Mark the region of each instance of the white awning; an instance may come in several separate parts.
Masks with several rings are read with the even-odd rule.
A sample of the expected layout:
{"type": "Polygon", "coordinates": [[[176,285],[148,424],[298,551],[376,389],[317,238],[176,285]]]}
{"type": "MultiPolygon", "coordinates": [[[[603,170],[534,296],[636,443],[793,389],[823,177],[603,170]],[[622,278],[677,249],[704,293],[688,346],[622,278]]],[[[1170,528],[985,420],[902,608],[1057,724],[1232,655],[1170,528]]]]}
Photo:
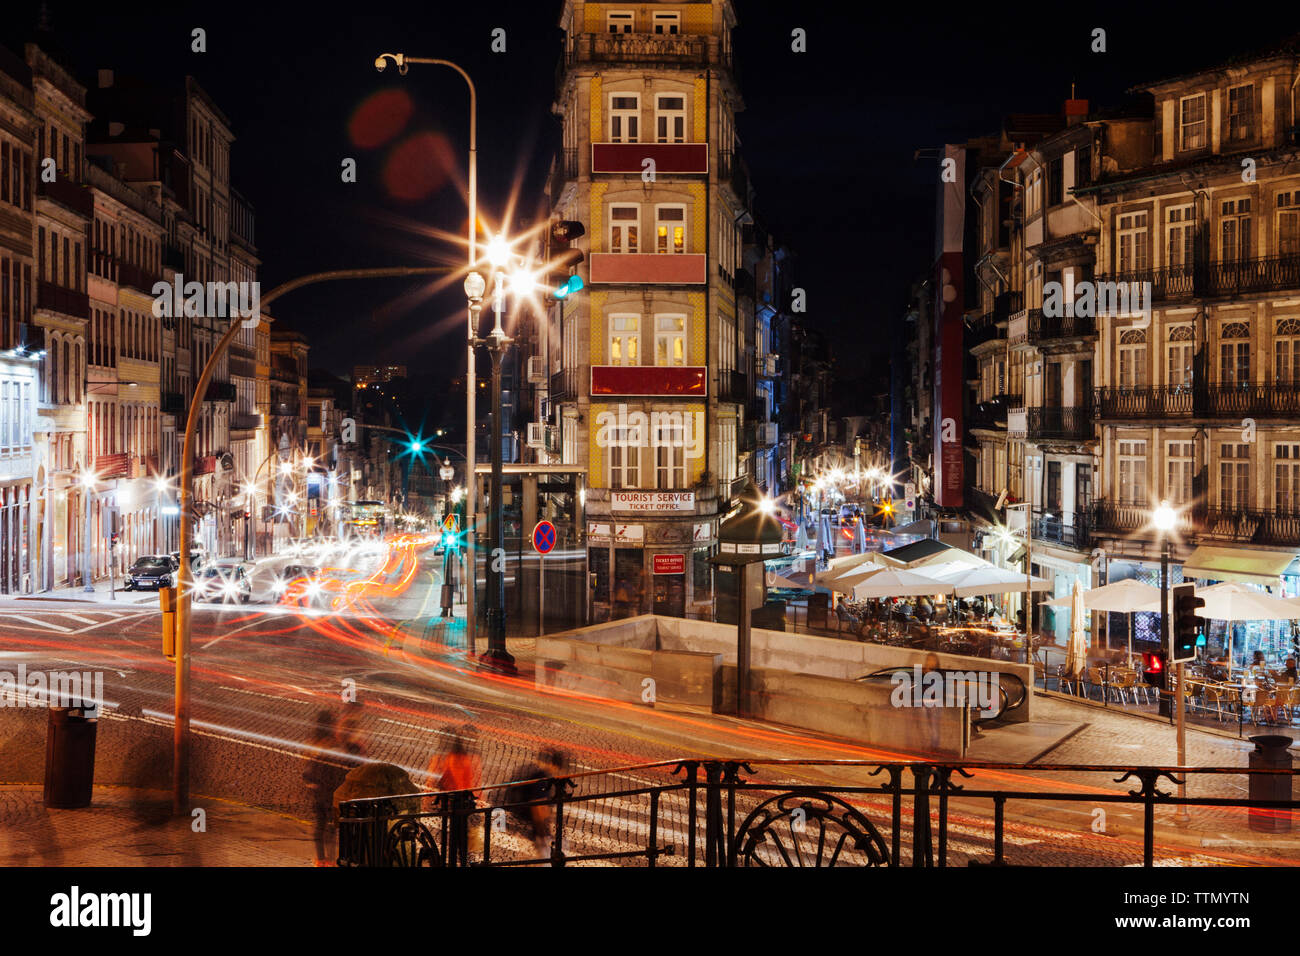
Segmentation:
{"type": "Polygon", "coordinates": [[[1276,587],[1280,584],[1280,576],[1295,557],[1295,553],[1279,551],[1264,551],[1256,549],[1202,545],[1196,548],[1183,564],[1183,579],[1200,578],[1222,581],[1237,581],[1276,587]]]}

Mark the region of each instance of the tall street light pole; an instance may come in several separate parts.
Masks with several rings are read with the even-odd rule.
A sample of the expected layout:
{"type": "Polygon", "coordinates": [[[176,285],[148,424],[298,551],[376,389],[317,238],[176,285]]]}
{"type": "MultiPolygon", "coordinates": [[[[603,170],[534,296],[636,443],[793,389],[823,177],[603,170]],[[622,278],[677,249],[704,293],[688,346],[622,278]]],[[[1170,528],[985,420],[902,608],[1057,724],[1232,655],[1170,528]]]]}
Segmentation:
{"type": "Polygon", "coordinates": [[[496,272],[494,287],[494,303],[495,323],[487,341],[492,364],[492,387],[491,468],[489,530],[490,547],[487,565],[486,620],[490,647],[480,660],[486,666],[509,673],[516,673],[514,659],[507,651],[505,639],[505,593],[503,517],[503,443],[501,388],[501,365],[506,351],[513,342],[506,335],[501,323],[505,294],[505,280],[502,273],[496,272]]]}
{"type": "Polygon", "coordinates": [[[392,59],[401,74],[405,75],[411,63],[444,66],[456,71],[467,84],[469,96],[469,142],[467,174],[468,239],[468,267],[470,271],[465,284],[468,303],[466,438],[467,480],[466,485],[466,619],[467,655],[472,658],[476,652],[476,559],[475,555],[476,483],[474,468],[475,460],[476,388],[475,343],[483,283],[481,275],[476,286],[470,285],[477,262],[477,97],[475,85],[467,72],[449,59],[410,57],[401,53],[385,53],[376,58],[375,67],[381,72],[386,68],[388,59],[392,59]],[[479,288],[477,296],[472,293],[471,288],[479,288]]]}
{"type": "MultiPolygon", "coordinates": [[[[1170,641],[1169,614],[1169,534],[1177,521],[1173,510],[1167,501],[1162,500],[1153,513],[1153,523],[1159,536],[1161,547],[1161,570],[1160,574],[1161,602],[1161,646],[1168,662],[1173,659],[1170,641]]],[[[1178,664],[1174,692],[1178,731],[1178,762],[1181,767],[1183,760],[1183,714],[1181,684],[1183,676],[1183,666],[1178,664]]],[[[1161,716],[1170,716],[1172,723],[1175,719],[1174,714],[1169,712],[1167,695],[1162,695],[1161,716]]],[[[1170,682],[1167,668],[1165,684],[1170,682]]]]}

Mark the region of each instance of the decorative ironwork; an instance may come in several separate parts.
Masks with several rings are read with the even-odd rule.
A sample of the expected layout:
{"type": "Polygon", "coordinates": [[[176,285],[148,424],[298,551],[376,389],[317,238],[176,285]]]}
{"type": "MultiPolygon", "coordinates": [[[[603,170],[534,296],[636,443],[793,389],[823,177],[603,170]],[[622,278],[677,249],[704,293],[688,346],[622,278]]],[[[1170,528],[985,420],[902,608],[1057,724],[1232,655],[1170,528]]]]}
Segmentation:
{"type": "Polygon", "coordinates": [[[746,818],[737,834],[736,866],[755,867],[787,866],[791,867],[889,866],[889,851],[881,834],[866,816],[842,800],[821,792],[783,794],[765,801],[746,818]]]}
{"type": "Polygon", "coordinates": [[[442,867],[443,859],[433,835],[427,827],[413,819],[401,819],[387,833],[384,848],[384,859],[395,867],[442,867]]]}

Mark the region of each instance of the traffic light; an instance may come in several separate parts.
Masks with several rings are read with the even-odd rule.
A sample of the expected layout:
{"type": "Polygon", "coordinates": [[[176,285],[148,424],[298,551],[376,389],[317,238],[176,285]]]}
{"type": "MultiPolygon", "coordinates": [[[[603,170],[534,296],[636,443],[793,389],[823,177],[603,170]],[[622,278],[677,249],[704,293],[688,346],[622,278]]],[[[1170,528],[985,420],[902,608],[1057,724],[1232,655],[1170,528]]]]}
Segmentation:
{"type": "Polygon", "coordinates": [[[1205,606],[1205,600],[1195,595],[1195,587],[1190,584],[1177,585],[1173,590],[1173,662],[1178,663],[1194,660],[1199,636],[1206,624],[1206,619],[1196,614],[1197,610],[1205,606]]]}
{"type": "Polygon", "coordinates": [[[457,536],[455,532],[449,531],[443,531],[441,538],[441,542],[444,548],[453,550],[456,549],[456,540],[457,536]]]}
{"type": "Polygon", "coordinates": [[[1164,652],[1142,652],[1143,664],[1143,674],[1145,682],[1150,685],[1162,689],[1166,686],[1166,661],[1164,652]]]}
{"type": "Polygon", "coordinates": [[[569,273],[585,260],[581,250],[570,248],[569,243],[585,234],[585,227],[579,221],[557,220],[552,222],[550,230],[549,260],[547,264],[548,284],[552,288],[551,296],[557,300],[564,300],[583,288],[583,279],[569,273]]]}

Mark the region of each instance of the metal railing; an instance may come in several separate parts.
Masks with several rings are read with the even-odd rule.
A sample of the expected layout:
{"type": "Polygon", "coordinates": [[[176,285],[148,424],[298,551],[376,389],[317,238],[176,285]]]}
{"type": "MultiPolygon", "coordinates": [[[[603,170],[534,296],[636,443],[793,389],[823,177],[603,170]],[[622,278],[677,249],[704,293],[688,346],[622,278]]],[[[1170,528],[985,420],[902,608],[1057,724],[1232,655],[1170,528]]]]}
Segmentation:
{"type": "MultiPolygon", "coordinates": [[[[1156,533],[1153,524],[1153,514],[1158,502],[1150,501],[1139,503],[1115,502],[1102,499],[1097,502],[1095,514],[1095,528],[1099,531],[1127,533],[1143,532],[1156,533]]],[[[1177,511],[1176,529],[1179,534],[1189,534],[1197,531],[1197,520],[1191,508],[1177,511]]]]}
{"type": "Polygon", "coordinates": [[[1045,406],[1028,408],[1027,431],[1030,438],[1073,440],[1086,440],[1094,437],[1093,413],[1091,406],[1045,406]]]}
{"type": "Polygon", "coordinates": [[[578,63],[657,64],[673,67],[693,68],[715,66],[732,67],[732,52],[716,37],[703,35],[681,34],[668,35],[641,33],[593,33],[574,35],[563,58],[563,66],[568,69],[578,63]]]}
{"type": "Polygon", "coordinates": [[[1092,316],[1062,316],[1046,315],[1042,309],[1029,310],[1028,340],[1032,343],[1055,339],[1066,339],[1096,335],[1096,323],[1092,316]]]}
{"type": "Polygon", "coordinates": [[[1114,273],[1097,276],[1098,282],[1131,283],[1151,283],[1152,299],[1156,301],[1192,297],[1232,296],[1247,293],[1280,291],[1300,288],[1300,254],[1289,254],[1219,262],[1198,262],[1145,270],[1114,273]]]}
{"type": "Polygon", "coordinates": [[[1197,413],[1211,417],[1227,417],[1237,419],[1245,417],[1285,417],[1292,418],[1300,416],[1300,383],[1252,383],[1230,384],[1211,383],[1203,386],[1194,386],[1197,413]]]}
{"type": "Polygon", "coordinates": [[[1081,510],[1076,510],[1067,522],[1059,509],[1051,512],[1039,510],[1034,511],[1033,536],[1035,540],[1041,540],[1078,550],[1091,550],[1093,538],[1092,530],[1091,505],[1081,510]]]}
{"type": "Polygon", "coordinates": [[[1190,416],[1193,411],[1193,387],[1187,384],[1160,386],[1111,386],[1096,389],[1095,410],[1097,417],[1103,419],[1140,419],[1190,416]]]}
{"type": "Polygon", "coordinates": [[[498,785],[481,789],[344,801],[339,808],[339,865],[353,867],[480,867],[601,864],[696,867],[945,867],[949,865],[1086,865],[1090,862],[1134,862],[1149,867],[1187,852],[1185,846],[1156,847],[1157,824],[1175,829],[1169,810],[1182,807],[1247,808],[1252,822],[1282,828],[1298,805],[1288,785],[1300,770],[1135,766],[785,760],[730,761],[687,759],[498,785]],[[1069,855],[1046,850],[1040,840],[1007,840],[1007,807],[1037,802],[1140,806],[1142,843],[1073,844],[1069,855]],[[1234,776],[1268,783],[1270,799],[1242,797],[1234,776]],[[1175,796],[1175,787],[1186,784],[1186,796],[1175,796]]]}
{"type": "Polygon", "coordinates": [[[1205,535],[1221,538],[1229,538],[1241,543],[1288,546],[1300,545],[1300,514],[1294,511],[1239,508],[1209,508],[1203,512],[1201,532],[1205,535]]]}

